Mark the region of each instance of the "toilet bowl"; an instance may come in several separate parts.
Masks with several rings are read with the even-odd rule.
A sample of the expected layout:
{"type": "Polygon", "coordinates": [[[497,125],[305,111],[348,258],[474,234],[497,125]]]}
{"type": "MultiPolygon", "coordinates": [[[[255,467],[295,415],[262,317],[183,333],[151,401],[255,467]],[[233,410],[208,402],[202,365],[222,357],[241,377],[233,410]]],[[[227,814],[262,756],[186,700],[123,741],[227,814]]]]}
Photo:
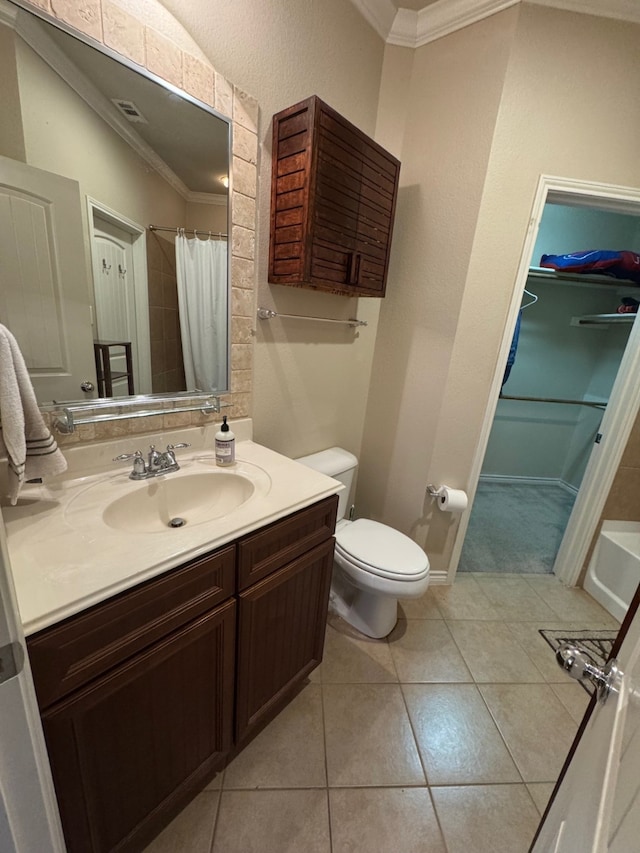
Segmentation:
{"type": "Polygon", "coordinates": [[[364,517],[351,522],[345,518],[350,490],[357,465],[356,456],[340,448],[334,448],[297,459],[300,463],[340,480],[346,487],[339,497],[338,518],[335,534],[336,540],[330,602],[330,608],[361,633],[373,638],[388,636],[397,623],[397,599],[420,597],[426,591],[429,581],[429,561],[423,550],[411,538],[388,526],[364,517]]]}

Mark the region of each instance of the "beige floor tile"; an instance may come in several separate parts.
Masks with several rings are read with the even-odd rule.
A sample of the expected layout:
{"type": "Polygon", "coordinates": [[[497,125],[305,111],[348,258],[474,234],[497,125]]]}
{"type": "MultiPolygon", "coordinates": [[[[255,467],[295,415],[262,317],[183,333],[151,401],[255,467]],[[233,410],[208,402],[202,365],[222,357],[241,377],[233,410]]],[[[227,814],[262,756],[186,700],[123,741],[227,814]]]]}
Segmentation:
{"type": "MultiPolygon", "coordinates": [[[[220,807],[212,853],[303,853],[330,853],[330,841],[327,794],[326,790],[285,790],[281,791],[224,791],[221,795],[220,807]]],[[[171,853],[184,853],[178,847],[171,853]]]]}
{"type": "Polygon", "coordinates": [[[332,842],[333,853],[389,853],[395,851],[406,853],[446,853],[444,844],[427,788],[379,788],[353,789],[332,789],[329,794],[330,800],[332,842]]]}
{"type": "Polygon", "coordinates": [[[500,614],[500,618],[504,620],[519,621],[524,620],[529,621],[547,619],[555,620],[557,618],[554,612],[537,593],[533,587],[522,577],[476,577],[477,582],[491,603],[500,614]]]}
{"type": "Polygon", "coordinates": [[[389,638],[389,645],[400,682],[469,682],[473,680],[446,624],[441,620],[400,620],[389,638]]]}
{"type": "Polygon", "coordinates": [[[541,816],[544,812],[555,786],[555,783],[530,783],[526,786],[541,816]]]}
{"type": "Polygon", "coordinates": [[[487,708],[476,686],[469,684],[405,685],[403,691],[429,785],[462,785],[484,783],[522,782],[521,777],[487,708]]]}
{"type": "Polygon", "coordinates": [[[587,593],[582,589],[565,587],[555,576],[546,576],[526,575],[525,579],[554,612],[557,619],[564,621],[580,621],[583,628],[590,627],[618,627],[619,623],[587,593]]]}
{"type": "Polygon", "coordinates": [[[443,619],[442,615],[437,605],[436,598],[431,587],[422,597],[418,598],[404,599],[400,599],[398,603],[399,607],[398,614],[400,619],[443,619]]]}
{"type": "Polygon", "coordinates": [[[206,786],[205,790],[211,790],[215,791],[221,789],[224,776],[224,769],[219,772],[216,775],[206,786]]]}
{"type": "Polygon", "coordinates": [[[434,586],[431,590],[439,610],[446,619],[499,620],[500,616],[482,590],[475,576],[463,574],[457,574],[454,584],[447,586],[434,586]]]}
{"type": "Polygon", "coordinates": [[[324,787],[326,783],[321,685],[308,684],[231,763],[225,771],[224,789],[324,787]]]}
{"type": "Polygon", "coordinates": [[[324,683],[364,683],[397,682],[398,678],[387,641],[370,639],[343,628],[346,623],[327,626],[321,678],[324,683]]]}
{"type": "Polygon", "coordinates": [[[449,853],[527,853],[539,822],[539,815],[525,785],[506,785],[439,788],[432,788],[432,794],[449,853]]]}
{"type": "Polygon", "coordinates": [[[577,730],[577,725],[550,687],[545,684],[494,684],[478,686],[525,782],[551,782],[556,780],[577,730]]]}
{"type": "Polygon", "coordinates": [[[205,791],[197,796],[145,850],[144,853],[195,853],[209,853],[211,845],[220,793],[211,791],[205,791]]]}
{"type": "Polygon", "coordinates": [[[386,684],[356,685],[323,685],[326,747],[328,780],[331,787],[411,785],[425,785],[425,779],[401,690],[399,685],[386,684]]]}
{"type": "Polygon", "coordinates": [[[552,689],[577,724],[581,723],[590,701],[591,697],[579,683],[571,681],[569,683],[563,684],[550,684],[552,689]]]}
{"type": "Polygon", "coordinates": [[[542,629],[559,630],[563,629],[568,631],[584,629],[584,624],[580,622],[563,622],[556,621],[532,622],[508,622],[507,625],[527,654],[533,661],[547,682],[569,683],[567,674],[556,664],[555,652],[539,632],[542,629]]]}
{"type": "Polygon", "coordinates": [[[506,624],[499,622],[478,622],[468,621],[448,621],[447,624],[464,659],[476,682],[489,683],[508,682],[521,683],[544,682],[544,677],[518,642],[506,624]]]}

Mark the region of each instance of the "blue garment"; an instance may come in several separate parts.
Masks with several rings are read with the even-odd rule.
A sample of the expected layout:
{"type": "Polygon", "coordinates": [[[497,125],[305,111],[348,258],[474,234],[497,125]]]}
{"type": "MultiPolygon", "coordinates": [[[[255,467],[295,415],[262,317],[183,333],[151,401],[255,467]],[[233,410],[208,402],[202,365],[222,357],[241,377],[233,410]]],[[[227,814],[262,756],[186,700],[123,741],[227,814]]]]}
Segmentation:
{"type": "Polygon", "coordinates": [[[518,343],[521,324],[522,310],[520,310],[517,319],[511,344],[503,379],[502,384],[502,388],[508,379],[515,360],[518,343]]]}

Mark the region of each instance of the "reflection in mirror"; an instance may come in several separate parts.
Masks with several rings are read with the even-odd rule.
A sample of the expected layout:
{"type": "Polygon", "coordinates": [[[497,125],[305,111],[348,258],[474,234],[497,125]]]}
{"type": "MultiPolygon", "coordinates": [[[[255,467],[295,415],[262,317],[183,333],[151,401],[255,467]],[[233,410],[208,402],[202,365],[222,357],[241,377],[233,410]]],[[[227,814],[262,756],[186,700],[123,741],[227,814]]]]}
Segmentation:
{"type": "Polygon", "coordinates": [[[3,118],[0,124],[0,321],[14,333],[25,356],[39,402],[199,390],[220,393],[229,389],[229,283],[227,249],[230,122],[172,87],[165,86],[31,14],[0,0],[0,102],[3,118]]]}

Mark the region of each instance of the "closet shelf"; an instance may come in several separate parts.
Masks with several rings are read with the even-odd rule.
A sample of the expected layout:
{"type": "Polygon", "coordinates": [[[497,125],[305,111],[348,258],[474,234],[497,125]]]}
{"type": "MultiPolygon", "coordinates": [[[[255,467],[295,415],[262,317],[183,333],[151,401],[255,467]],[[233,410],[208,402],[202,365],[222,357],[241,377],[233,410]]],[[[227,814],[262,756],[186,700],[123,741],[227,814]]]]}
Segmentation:
{"type": "Polygon", "coordinates": [[[611,313],[606,314],[597,314],[572,317],[570,326],[600,326],[602,327],[612,325],[629,325],[633,323],[637,315],[630,313],[625,314],[611,313]]]}
{"type": "Polygon", "coordinates": [[[591,275],[565,272],[541,267],[529,267],[528,280],[537,281],[552,281],[558,284],[576,286],[584,286],[603,289],[636,293],[640,291],[639,285],[629,280],[619,279],[609,276],[595,274],[591,275]]]}

